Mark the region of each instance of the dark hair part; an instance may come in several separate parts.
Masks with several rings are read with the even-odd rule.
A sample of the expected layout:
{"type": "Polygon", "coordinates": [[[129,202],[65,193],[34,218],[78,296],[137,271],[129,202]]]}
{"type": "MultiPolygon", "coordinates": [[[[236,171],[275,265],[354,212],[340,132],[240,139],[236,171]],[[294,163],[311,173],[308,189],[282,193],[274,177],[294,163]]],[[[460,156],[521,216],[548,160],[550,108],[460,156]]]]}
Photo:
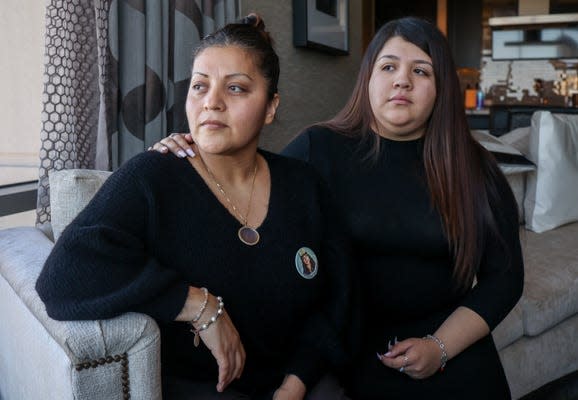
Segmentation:
{"type": "Polygon", "coordinates": [[[278,91],[278,84],[280,72],[279,59],[273,47],[273,40],[270,35],[265,29],[265,25],[261,17],[255,13],[251,13],[236,23],[231,23],[216,31],[204,37],[198,46],[193,50],[193,61],[204,50],[211,47],[219,47],[236,46],[250,52],[255,58],[257,64],[263,75],[268,82],[268,97],[270,101],[278,91]]]}
{"type": "Polygon", "coordinates": [[[472,138],[466,119],[458,77],[448,42],[441,32],[430,22],[416,17],[406,17],[385,23],[377,32],[366,50],[352,94],[345,106],[334,118],[322,124],[343,134],[359,136],[372,141],[373,148],[369,158],[376,157],[379,151],[379,136],[370,130],[375,121],[369,101],[369,82],[377,56],[387,41],[394,37],[399,37],[417,46],[431,57],[435,76],[436,98],[432,112],[428,120],[424,136],[423,154],[428,186],[433,204],[441,215],[454,259],[453,274],[457,289],[464,290],[470,287],[483,256],[485,231],[489,229],[497,234],[496,224],[489,203],[489,198],[495,198],[494,177],[501,172],[489,154],[472,138]]]}

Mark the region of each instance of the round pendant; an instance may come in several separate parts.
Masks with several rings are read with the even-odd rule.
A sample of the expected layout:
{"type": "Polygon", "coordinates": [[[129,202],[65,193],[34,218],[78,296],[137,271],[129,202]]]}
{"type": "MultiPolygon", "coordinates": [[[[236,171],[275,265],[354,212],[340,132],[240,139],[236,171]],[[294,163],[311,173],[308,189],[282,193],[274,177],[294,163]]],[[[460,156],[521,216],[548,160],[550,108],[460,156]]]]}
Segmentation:
{"type": "Polygon", "coordinates": [[[260,236],[256,229],[246,226],[242,226],[238,231],[238,236],[241,241],[245,244],[251,246],[255,245],[259,242],[260,238],[260,236]]]}

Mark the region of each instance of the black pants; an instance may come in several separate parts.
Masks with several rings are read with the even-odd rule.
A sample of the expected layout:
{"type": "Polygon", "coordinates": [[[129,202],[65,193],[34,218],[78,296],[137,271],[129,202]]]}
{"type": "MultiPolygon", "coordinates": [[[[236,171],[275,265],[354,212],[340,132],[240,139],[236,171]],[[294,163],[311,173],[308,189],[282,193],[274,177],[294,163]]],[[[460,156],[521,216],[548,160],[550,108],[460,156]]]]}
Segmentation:
{"type": "MultiPolygon", "coordinates": [[[[230,389],[225,390],[222,394],[216,391],[216,384],[213,383],[199,382],[173,377],[163,377],[163,400],[170,400],[255,400],[248,396],[230,389]]],[[[348,400],[338,382],[334,377],[327,375],[313,388],[305,398],[305,400],[348,400]]]]}

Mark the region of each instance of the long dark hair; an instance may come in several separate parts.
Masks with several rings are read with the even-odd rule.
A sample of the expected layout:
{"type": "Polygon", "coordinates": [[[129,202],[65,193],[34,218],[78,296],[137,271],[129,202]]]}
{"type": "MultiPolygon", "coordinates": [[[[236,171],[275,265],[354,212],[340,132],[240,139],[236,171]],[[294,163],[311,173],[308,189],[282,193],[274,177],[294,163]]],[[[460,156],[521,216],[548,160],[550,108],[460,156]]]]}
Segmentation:
{"type": "Polygon", "coordinates": [[[256,63],[268,83],[268,96],[269,100],[273,99],[274,95],[278,93],[278,86],[280,71],[279,58],[273,47],[273,41],[270,35],[265,29],[265,25],[263,19],[257,14],[253,13],[241,19],[239,22],[228,24],[222,28],[204,37],[199,44],[193,51],[193,61],[205,49],[211,47],[216,47],[237,46],[250,52],[256,59],[256,63]]]}
{"type": "Polygon", "coordinates": [[[399,37],[417,46],[431,57],[435,76],[436,100],[425,130],[423,152],[427,181],[432,202],[441,215],[454,259],[453,275],[458,288],[464,290],[471,286],[482,257],[486,229],[497,231],[495,222],[488,199],[494,196],[495,190],[492,177],[501,173],[489,154],[472,138],[466,119],[459,82],[455,66],[447,40],[434,25],[423,19],[412,17],[406,17],[388,22],[377,32],[366,50],[352,94],[345,106],[333,119],[321,124],[346,135],[360,136],[373,142],[371,156],[377,156],[379,149],[379,136],[370,129],[375,123],[369,100],[369,83],[376,58],[386,42],[393,37],[399,37]]]}

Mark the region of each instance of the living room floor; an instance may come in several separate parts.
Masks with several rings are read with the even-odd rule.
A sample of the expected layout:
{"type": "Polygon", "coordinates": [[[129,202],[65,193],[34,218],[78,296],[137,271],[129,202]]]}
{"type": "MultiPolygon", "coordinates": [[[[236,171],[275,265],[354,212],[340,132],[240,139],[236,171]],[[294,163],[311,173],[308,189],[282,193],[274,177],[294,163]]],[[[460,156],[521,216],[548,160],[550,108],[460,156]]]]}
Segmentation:
{"type": "Polygon", "coordinates": [[[528,394],[519,400],[578,400],[578,370],[572,373],[567,375],[540,388],[535,391],[528,394]]]}

